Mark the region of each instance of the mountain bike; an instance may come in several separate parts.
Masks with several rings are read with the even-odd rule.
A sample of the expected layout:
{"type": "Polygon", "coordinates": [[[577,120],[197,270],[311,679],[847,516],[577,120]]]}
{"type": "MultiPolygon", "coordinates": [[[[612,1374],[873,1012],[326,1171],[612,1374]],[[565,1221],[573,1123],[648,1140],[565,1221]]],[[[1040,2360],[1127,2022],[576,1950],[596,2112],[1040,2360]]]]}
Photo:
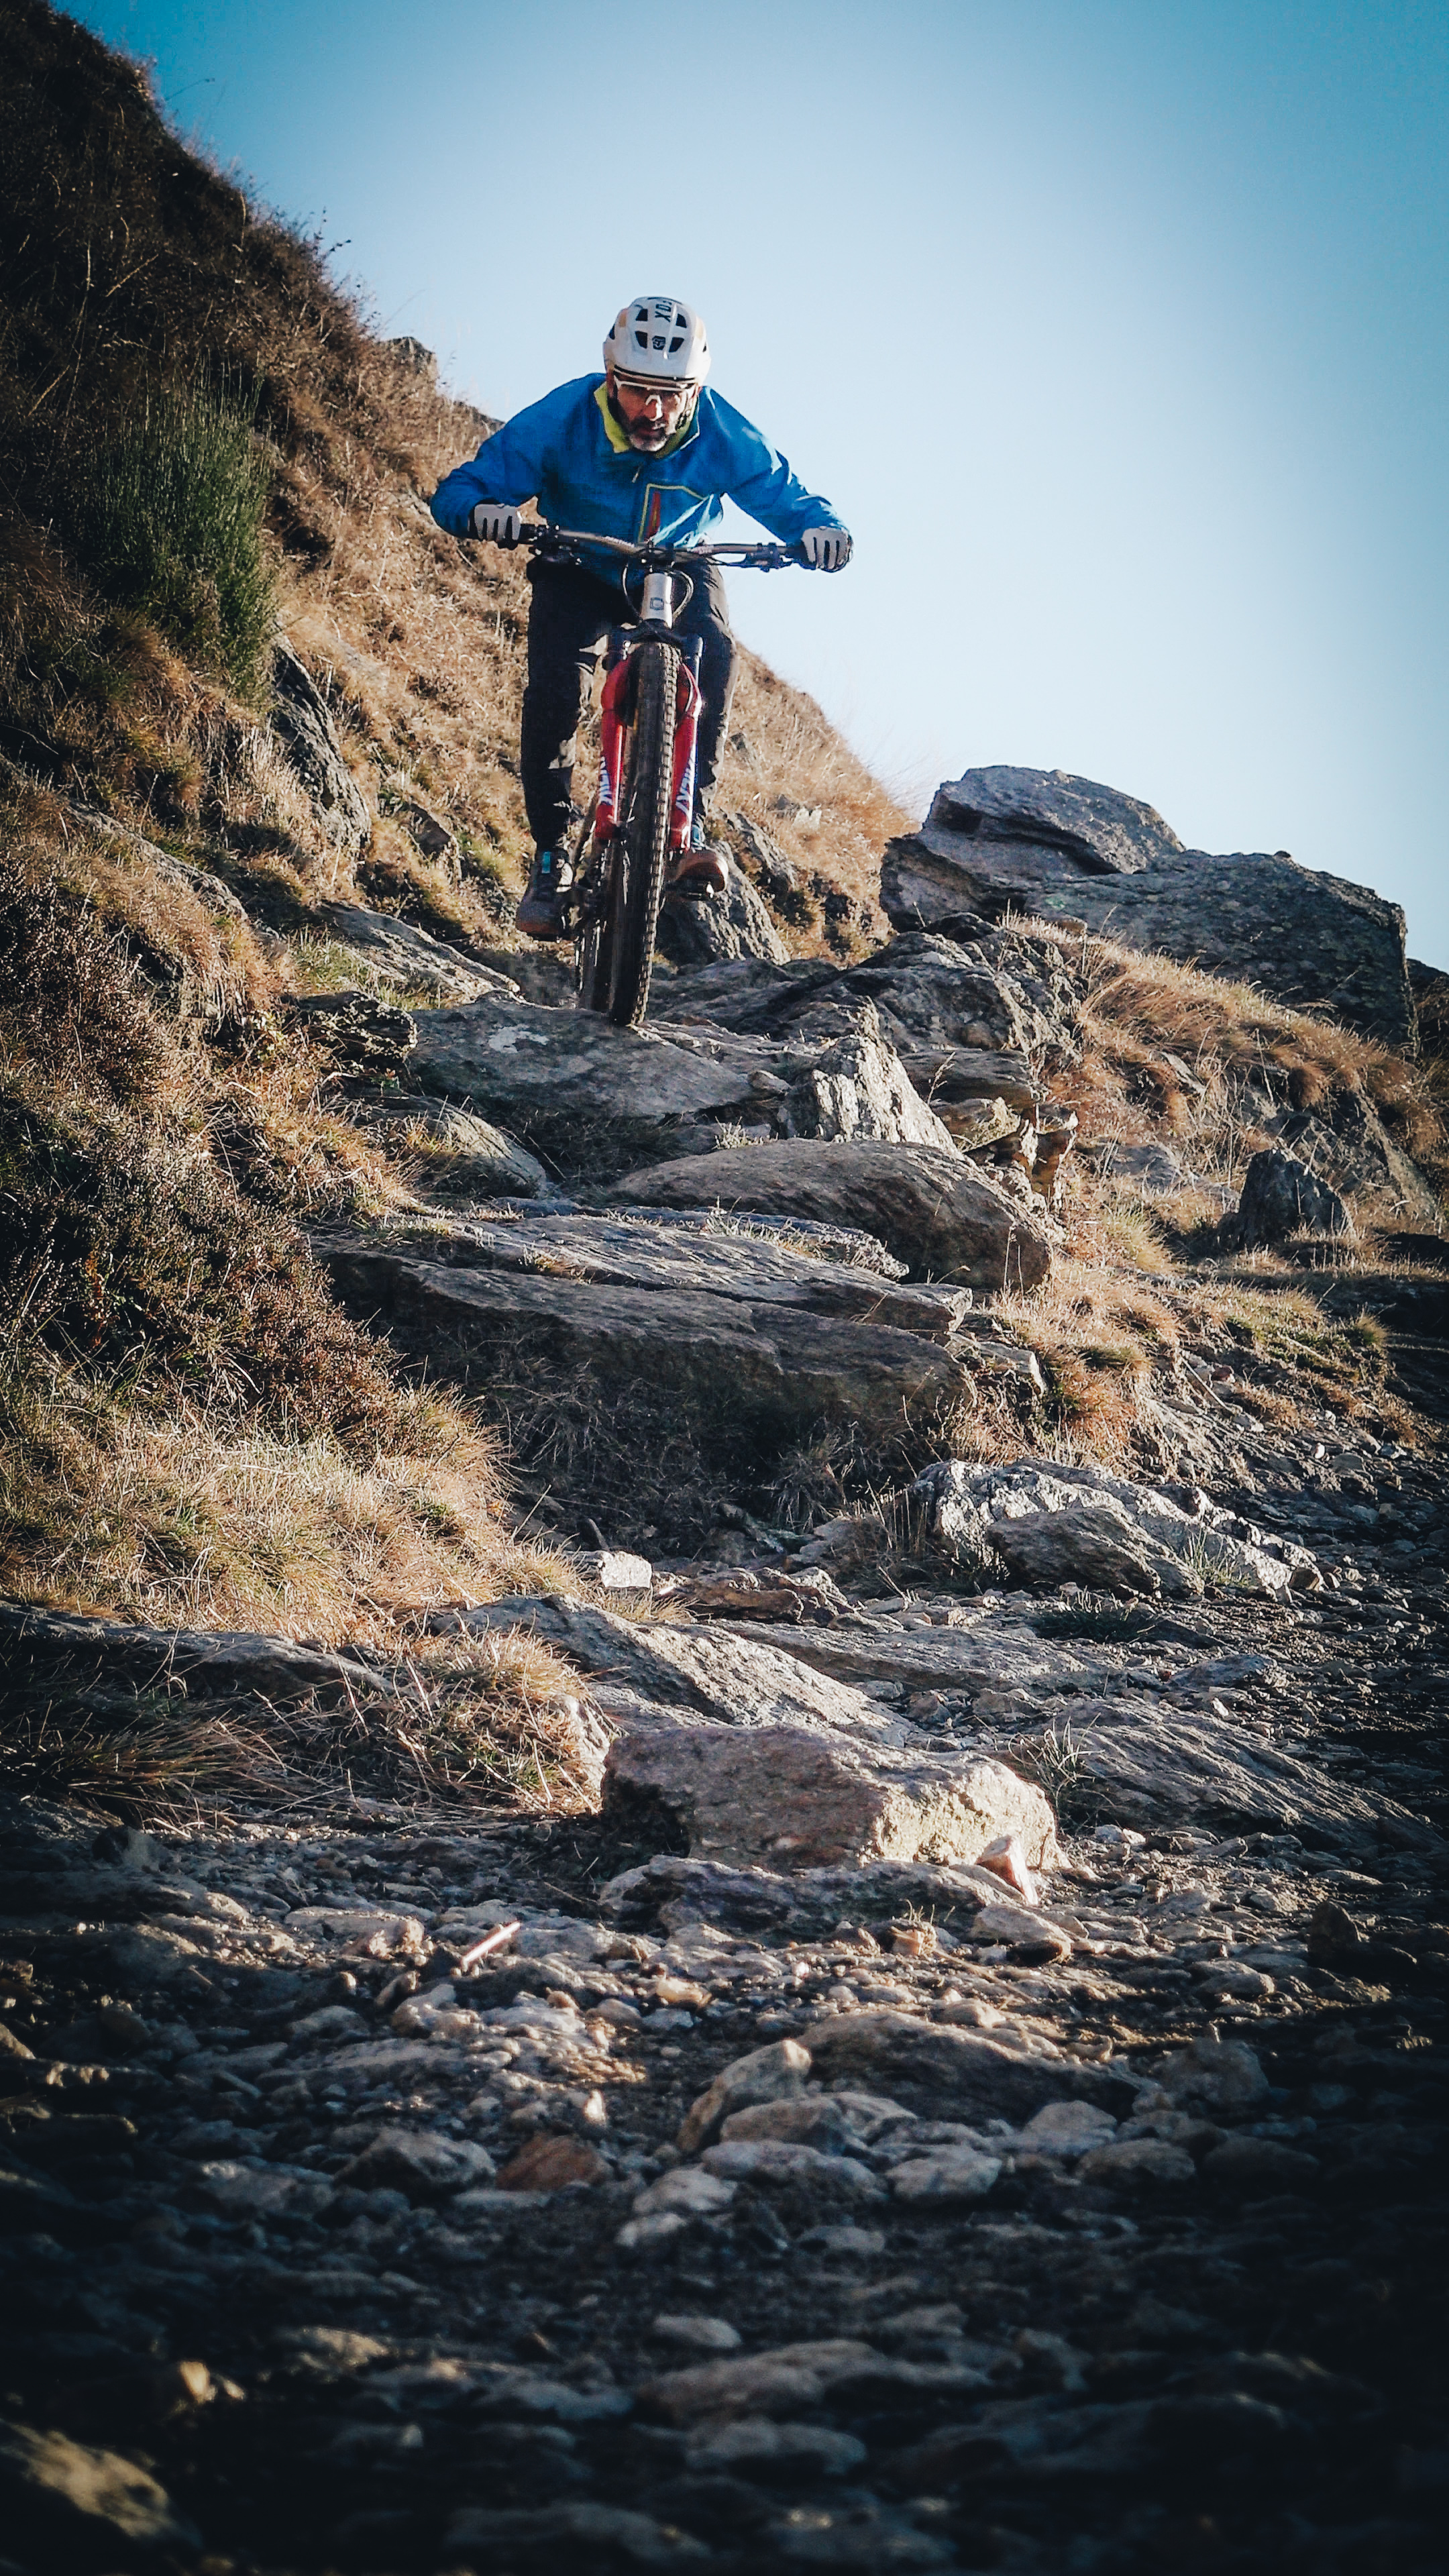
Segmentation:
{"type": "Polygon", "coordinates": [[[545,561],[591,569],[599,551],[619,558],[623,597],[632,606],[631,584],[638,583],[637,622],[610,632],[601,710],[602,746],[598,785],[571,852],[574,879],[566,897],[574,934],[576,987],[582,1007],[603,1013],[619,1028],[639,1029],[647,1009],[657,919],[671,856],[687,847],[693,813],[696,745],[701,696],[697,673],[701,639],[679,636],[673,624],[693,593],[690,568],[707,559],[768,571],[803,562],[799,549],[776,543],[731,542],[686,548],[639,544],[539,525],[526,525],[519,541],[545,561]]]}

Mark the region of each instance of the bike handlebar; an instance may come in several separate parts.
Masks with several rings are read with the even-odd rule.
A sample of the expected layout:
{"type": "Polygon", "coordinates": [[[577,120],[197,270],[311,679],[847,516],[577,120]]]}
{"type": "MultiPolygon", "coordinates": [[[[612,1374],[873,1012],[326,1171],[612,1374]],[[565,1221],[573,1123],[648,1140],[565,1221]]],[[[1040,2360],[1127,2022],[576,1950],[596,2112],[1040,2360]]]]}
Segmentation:
{"type": "Polygon", "coordinates": [[[650,570],[682,569],[705,560],[729,561],[741,568],[773,569],[804,565],[805,558],[799,548],[777,542],[723,541],[715,545],[671,547],[648,541],[638,544],[585,532],[567,530],[540,523],[525,523],[516,543],[542,551],[568,552],[583,547],[602,550],[650,570]]]}

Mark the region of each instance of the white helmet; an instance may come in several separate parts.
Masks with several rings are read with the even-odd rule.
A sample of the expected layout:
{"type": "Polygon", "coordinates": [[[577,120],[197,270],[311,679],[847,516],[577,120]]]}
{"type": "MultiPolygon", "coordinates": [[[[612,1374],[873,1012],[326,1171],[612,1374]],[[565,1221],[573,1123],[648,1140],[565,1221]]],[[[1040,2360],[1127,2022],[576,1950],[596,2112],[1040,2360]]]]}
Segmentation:
{"type": "Polygon", "coordinates": [[[605,371],[612,368],[631,376],[702,384],[709,371],[709,348],[704,323],[695,311],[672,296],[639,295],[620,310],[603,344],[605,371]]]}

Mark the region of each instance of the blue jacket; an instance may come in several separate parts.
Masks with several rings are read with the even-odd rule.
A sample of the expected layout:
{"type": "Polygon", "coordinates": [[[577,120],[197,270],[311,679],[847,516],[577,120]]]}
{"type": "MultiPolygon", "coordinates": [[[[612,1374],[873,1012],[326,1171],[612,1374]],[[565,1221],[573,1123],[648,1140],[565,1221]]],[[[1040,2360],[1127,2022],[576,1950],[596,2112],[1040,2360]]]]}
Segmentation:
{"type": "Polygon", "coordinates": [[[652,457],[632,450],[607,407],[601,373],[567,382],[516,415],[440,483],[430,506],[440,527],[457,537],[468,536],[472,507],[481,500],[518,505],[535,498],[546,522],[638,543],[649,536],[677,546],[697,543],[723,518],[719,500],[726,494],[781,542],[794,542],[808,526],[844,524],[826,501],[807,492],[785,460],[737,410],[706,387],[687,428],[667,452],[652,457]]]}

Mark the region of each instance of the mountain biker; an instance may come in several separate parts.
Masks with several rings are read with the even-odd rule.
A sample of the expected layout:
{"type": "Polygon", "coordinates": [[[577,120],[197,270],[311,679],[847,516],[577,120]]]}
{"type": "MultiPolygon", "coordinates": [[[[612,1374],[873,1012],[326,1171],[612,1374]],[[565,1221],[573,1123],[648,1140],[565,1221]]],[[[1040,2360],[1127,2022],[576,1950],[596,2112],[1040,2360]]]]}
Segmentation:
{"type": "MultiPolygon", "coordinates": [[[[726,494],[781,542],[798,545],[810,566],[834,573],[851,559],[852,538],[827,501],[806,491],[787,463],[740,413],[705,385],[711,357],[699,314],[673,296],[641,295],[620,310],[603,344],[604,372],[569,381],[516,415],[442,481],[430,504],[437,523],[453,536],[516,546],[522,529],[521,505],[535,497],[546,522],[634,543],[695,544],[721,517],[726,494]]],[[[609,629],[634,618],[606,556],[595,569],[534,560],[520,762],[526,811],[537,849],[517,926],[538,939],[562,936],[571,867],[566,851],[576,733],[609,629]]],[[[728,719],[736,657],[718,565],[702,560],[676,630],[702,639],[695,807],[690,839],[670,881],[728,887],[727,853],[708,841],[705,822],[728,719]]]]}

